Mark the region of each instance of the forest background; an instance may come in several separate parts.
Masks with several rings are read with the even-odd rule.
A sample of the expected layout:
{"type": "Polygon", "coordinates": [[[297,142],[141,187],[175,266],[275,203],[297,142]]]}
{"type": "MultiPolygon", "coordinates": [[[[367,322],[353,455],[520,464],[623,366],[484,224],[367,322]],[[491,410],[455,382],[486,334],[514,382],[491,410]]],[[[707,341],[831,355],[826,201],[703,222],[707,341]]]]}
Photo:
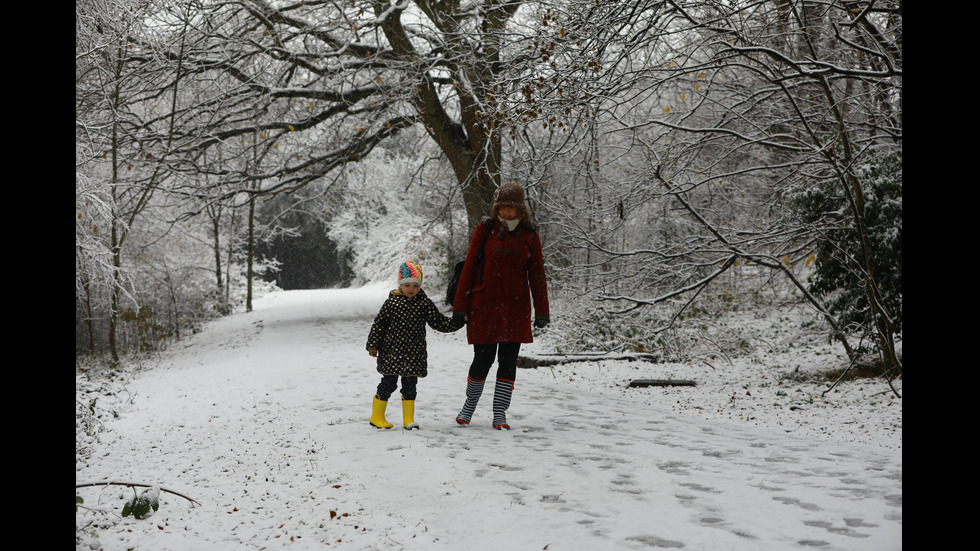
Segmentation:
{"type": "Polygon", "coordinates": [[[492,191],[505,181],[523,184],[544,244],[552,300],[562,305],[551,330],[561,352],[645,352],[675,358],[707,353],[737,354],[746,343],[713,330],[718,312],[803,304],[819,313],[827,336],[843,345],[851,365],[888,379],[901,376],[902,296],[902,1],[407,0],[274,1],[76,0],[76,366],[109,365],[161,349],[221,315],[251,309],[252,297],[263,290],[349,286],[392,280],[396,264],[412,255],[423,260],[429,293],[437,297],[454,262],[463,257],[471,230],[488,211],[492,191]]]}

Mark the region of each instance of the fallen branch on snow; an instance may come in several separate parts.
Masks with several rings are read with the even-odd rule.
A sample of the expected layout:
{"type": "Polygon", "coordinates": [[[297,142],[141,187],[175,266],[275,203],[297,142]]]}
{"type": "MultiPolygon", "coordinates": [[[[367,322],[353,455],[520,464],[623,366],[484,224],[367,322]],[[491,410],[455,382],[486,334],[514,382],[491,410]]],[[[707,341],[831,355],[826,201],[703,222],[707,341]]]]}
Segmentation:
{"type": "Polygon", "coordinates": [[[636,361],[640,360],[655,363],[660,362],[662,358],[658,354],[638,353],[610,354],[605,353],[598,353],[594,354],[567,354],[569,355],[550,354],[527,356],[518,356],[518,368],[531,368],[552,366],[575,362],[614,360],[619,360],[636,361]]]}
{"type": "Polygon", "coordinates": [[[152,488],[156,486],[160,490],[182,498],[194,504],[201,505],[199,502],[182,494],[165,488],[143,483],[111,481],[104,481],[100,482],[95,482],[76,484],[76,488],[100,486],[113,485],[119,486],[152,488]]]}
{"type": "Polygon", "coordinates": [[[637,379],[630,382],[628,386],[631,387],[642,387],[657,386],[661,387],[668,386],[696,386],[696,382],[692,380],[677,380],[645,379],[637,379]]]}

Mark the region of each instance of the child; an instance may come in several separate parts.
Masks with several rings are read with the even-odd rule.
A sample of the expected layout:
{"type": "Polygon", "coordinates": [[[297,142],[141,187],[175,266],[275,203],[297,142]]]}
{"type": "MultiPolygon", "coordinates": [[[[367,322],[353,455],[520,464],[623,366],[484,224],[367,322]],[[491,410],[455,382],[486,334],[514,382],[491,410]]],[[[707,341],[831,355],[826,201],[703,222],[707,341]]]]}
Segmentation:
{"type": "Polygon", "coordinates": [[[420,428],[414,420],[414,404],[417,380],[427,375],[427,357],[425,335],[425,323],[441,332],[454,332],[465,324],[461,317],[450,318],[442,314],[421,288],[423,271],[417,262],[409,260],[401,264],[398,271],[398,288],[392,291],[376,317],[368,337],[367,350],[372,357],[377,357],[377,369],[382,378],[373,401],[373,407],[370,424],[378,428],[389,428],[393,426],[384,418],[388,399],[395,390],[401,376],[404,429],[408,430],[420,428]]]}

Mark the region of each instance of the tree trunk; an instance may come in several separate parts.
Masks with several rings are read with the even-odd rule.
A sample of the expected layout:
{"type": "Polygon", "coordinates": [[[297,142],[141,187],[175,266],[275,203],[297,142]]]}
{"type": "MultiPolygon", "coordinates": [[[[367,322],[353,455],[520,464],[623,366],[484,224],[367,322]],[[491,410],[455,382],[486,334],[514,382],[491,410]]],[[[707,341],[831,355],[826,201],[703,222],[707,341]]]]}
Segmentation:
{"type": "Polygon", "coordinates": [[[249,198],[248,225],[247,260],[247,283],[246,306],[246,312],[252,312],[253,278],[254,244],[254,207],[255,197],[253,193],[249,198]]]}
{"type": "MultiPolygon", "coordinates": [[[[453,119],[445,110],[431,75],[424,68],[420,73],[414,100],[422,125],[447,158],[461,187],[470,233],[489,211],[494,190],[500,185],[501,145],[499,134],[492,129],[480,115],[480,105],[486,105],[493,75],[491,68],[499,57],[499,34],[522,2],[505,2],[500,5],[487,1],[486,16],[478,38],[484,48],[482,53],[474,54],[464,35],[458,31],[460,14],[454,12],[453,8],[425,3],[419,5],[432,21],[439,26],[447,43],[448,67],[453,80],[452,85],[459,103],[460,123],[453,119]]],[[[380,17],[384,14],[384,32],[397,59],[418,61],[418,57],[400,20],[401,9],[388,9],[387,3],[375,3],[375,13],[380,17]]]]}
{"type": "Polygon", "coordinates": [[[114,365],[119,364],[119,355],[117,347],[117,335],[118,313],[120,290],[121,257],[122,239],[119,232],[117,184],[118,186],[118,153],[119,143],[117,114],[121,100],[121,76],[124,63],[123,58],[124,50],[120,47],[118,51],[118,59],[115,68],[115,86],[113,92],[113,113],[111,137],[111,206],[111,221],[110,249],[112,253],[112,263],[113,267],[111,296],[109,316],[109,333],[108,337],[110,356],[114,365]]]}

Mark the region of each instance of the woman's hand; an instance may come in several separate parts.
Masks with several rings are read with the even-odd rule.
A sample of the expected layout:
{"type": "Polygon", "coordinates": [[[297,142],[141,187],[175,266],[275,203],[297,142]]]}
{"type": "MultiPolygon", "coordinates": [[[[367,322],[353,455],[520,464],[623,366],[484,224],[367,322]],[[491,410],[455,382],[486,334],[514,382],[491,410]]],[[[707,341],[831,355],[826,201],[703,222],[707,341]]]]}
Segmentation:
{"type": "Polygon", "coordinates": [[[538,328],[543,328],[550,323],[550,318],[545,316],[536,316],[534,320],[534,326],[538,328]]]}

